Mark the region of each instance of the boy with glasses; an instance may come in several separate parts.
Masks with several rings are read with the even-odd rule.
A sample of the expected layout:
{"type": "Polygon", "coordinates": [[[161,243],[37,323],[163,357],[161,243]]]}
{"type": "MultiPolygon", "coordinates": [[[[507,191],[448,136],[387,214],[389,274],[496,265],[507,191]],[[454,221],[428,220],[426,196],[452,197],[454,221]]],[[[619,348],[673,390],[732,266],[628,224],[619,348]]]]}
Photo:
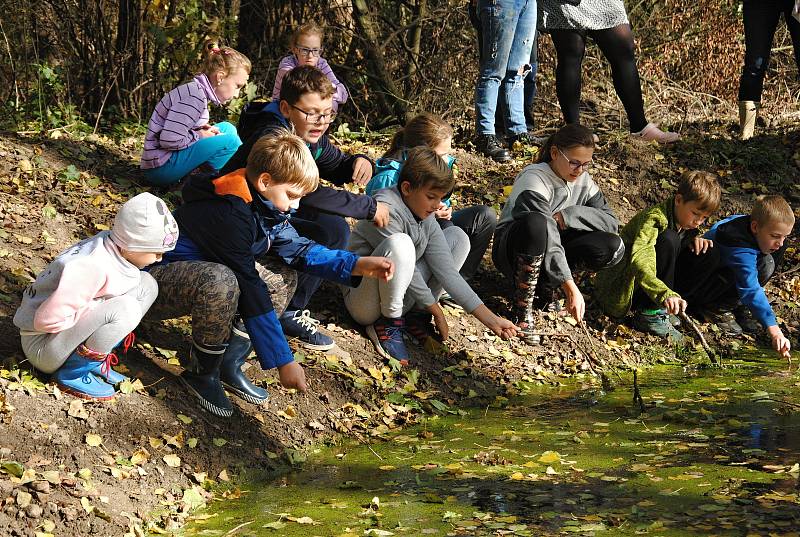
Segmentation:
{"type": "Polygon", "coordinates": [[[349,97],[345,85],[338,80],[327,61],[321,55],[324,49],[322,45],[324,34],[322,28],[313,22],[309,22],[296,29],[291,38],[291,48],[292,54],[283,58],[279,65],[272,94],[272,101],[279,101],[283,79],[289,72],[296,67],[305,65],[317,68],[328,78],[335,88],[335,93],[333,97],[333,112],[338,111],[339,106],[345,103],[349,97]]]}
{"type": "MultiPolygon", "coordinates": [[[[335,114],[332,103],[335,90],[328,78],[316,67],[301,66],[291,70],[282,82],[280,101],[251,103],[243,110],[238,127],[244,143],[221,171],[226,174],[245,167],[250,150],[258,140],[279,130],[290,129],[308,145],[317,167],[321,178],[339,186],[351,181],[363,186],[371,179],[373,171],[372,161],[365,155],[348,155],[330,143],[327,130],[335,114]]],[[[331,249],[344,249],[349,241],[350,229],[343,217],[371,220],[380,228],[388,224],[388,205],[378,202],[370,196],[354,194],[337,188],[320,186],[300,199],[299,208],[292,214],[292,224],[299,234],[331,249]]],[[[310,317],[306,306],[321,282],[320,278],[302,273],[298,278],[297,291],[280,320],[286,337],[297,338],[302,346],[315,350],[327,350],[335,346],[332,338],[318,331],[319,321],[310,317]]]]}
{"type": "Polygon", "coordinates": [[[619,223],[599,188],[588,172],[594,151],[593,133],[585,127],[573,124],[564,127],[548,139],[541,151],[540,162],[526,167],[517,177],[501,214],[494,240],[493,260],[497,269],[514,282],[513,308],[523,335],[529,343],[538,343],[538,336],[532,335],[533,308],[557,311],[561,307],[554,299],[554,292],[560,287],[566,295],[566,309],[576,321],[581,321],[585,311],[584,299],[572,276],[573,268],[579,265],[595,270],[614,265],[622,259],[625,247],[617,232],[619,223]]]}

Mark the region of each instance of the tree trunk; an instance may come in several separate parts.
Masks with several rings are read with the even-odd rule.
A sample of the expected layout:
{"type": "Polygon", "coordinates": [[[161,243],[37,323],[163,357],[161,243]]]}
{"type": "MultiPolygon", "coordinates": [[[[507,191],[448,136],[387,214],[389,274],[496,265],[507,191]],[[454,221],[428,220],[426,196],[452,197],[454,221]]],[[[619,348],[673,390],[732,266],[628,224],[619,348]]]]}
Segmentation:
{"type": "Polygon", "coordinates": [[[410,57],[407,65],[406,74],[406,93],[411,96],[413,88],[413,78],[417,71],[420,53],[422,29],[422,19],[426,16],[427,10],[427,0],[417,0],[413,16],[415,21],[409,32],[410,34],[409,46],[410,50],[410,57]]]}

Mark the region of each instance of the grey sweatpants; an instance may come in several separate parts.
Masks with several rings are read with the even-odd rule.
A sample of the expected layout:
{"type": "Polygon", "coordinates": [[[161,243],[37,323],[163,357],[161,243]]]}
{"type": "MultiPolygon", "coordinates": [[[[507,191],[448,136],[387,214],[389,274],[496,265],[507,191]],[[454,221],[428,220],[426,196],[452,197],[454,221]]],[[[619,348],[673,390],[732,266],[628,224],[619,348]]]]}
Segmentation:
{"type": "MultiPolygon", "coordinates": [[[[415,271],[419,272],[428,285],[434,298],[438,300],[443,290],[443,285],[433,276],[430,268],[424,258],[416,261],[416,250],[410,237],[403,233],[396,233],[380,243],[370,255],[387,257],[395,263],[395,276],[388,282],[370,278],[363,278],[361,284],[355,288],[343,287],[344,302],[349,313],[357,323],[365,326],[373,324],[381,315],[388,318],[400,318],[412,309],[425,309],[425,304],[418,304],[406,293],[415,271]]],[[[443,233],[452,253],[454,266],[458,272],[470,252],[469,238],[462,229],[453,226],[444,229],[443,233]]]]}
{"type": "Polygon", "coordinates": [[[21,339],[23,351],[30,362],[35,368],[45,373],[53,373],[61,366],[80,344],[84,343],[89,348],[100,353],[108,353],[138,326],[142,318],[156,299],[158,292],[158,286],[154,278],[146,272],[142,272],[140,285],[123,295],[108,299],[82,315],[75,325],[58,333],[46,334],[22,335],[21,339]]]}

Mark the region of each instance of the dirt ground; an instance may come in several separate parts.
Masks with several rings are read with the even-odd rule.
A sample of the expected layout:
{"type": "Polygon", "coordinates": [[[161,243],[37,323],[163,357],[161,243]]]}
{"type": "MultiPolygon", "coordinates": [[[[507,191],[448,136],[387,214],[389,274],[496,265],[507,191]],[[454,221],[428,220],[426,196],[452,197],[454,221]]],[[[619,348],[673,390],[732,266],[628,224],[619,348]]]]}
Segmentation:
{"type": "MultiPolygon", "coordinates": [[[[240,494],[235,477],[248,469],[302,463],[304,447],[344,435],[365,439],[414,421],[424,412],[455,412],[460,405],[489,405],[512,392],[519,381],[556,382],[559,375],[591,373],[602,368],[633,367],[642,361],[670,356],[650,350],[659,342],[601,317],[589,301],[590,342],[581,330],[553,314],[542,318],[542,330],[554,334],[538,347],[498,340],[462,311],[447,308],[452,333],[447,348],[430,344],[424,349],[411,345],[413,368],[394,372],[381,361],[345,311],[336,287],[325,284],[310,307],[339,346],[329,353],[296,352],[308,371],[310,394],[304,395],[281,389],[274,374],[252,366],[247,373],[272,393],[269,402],[260,408],[236,399],[234,417],[226,421],[203,412],[177,383],[177,356],[189,349],[187,320],[143,324],[137,331],[137,345],[122,359],[122,370],[137,380],[112,403],[86,403],[64,394],[26,366],[12,318],[23,288],[62,248],[111,224],[115,208],[131,195],[143,190],[136,165],[139,137],[112,141],[98,135],[78,140],[69,136],[32,138],[0,133],[0,425],[0,534],[12,536],[57,535],[141,535],[148,530],[177,529],[193,509],[212,499],[240,494]]],[[[684,140],[668,148],[631,141],[622,130],[602,130],[593,174],[623,222],[641,209],[663,198],[675,185],[680,170],[699,168],[719,173],[727,194],[720,215],[746,211],[756,193],[781,192],[800,208],[797,156],[800,132],[774,123],[766,134],[745,145],[730,138],[731,122],[684,124],[684,140]]],[[[504,188],[536,154],[519,152],[513,164],[496,164],[461,149],[457,150],[461,204],[483,203],[500,207],[504,188]]],[[[793,271],[770,286],[770,294],[792,340],[797,341],[797,255],[792,247],[785,268],[793,271]]],[[[474,285],[489,307],[507,314],[509,288],[486,257],[474,285]]],[[[156,192],[173,204],[179,202],[178,192],[156,192]]],[[[377,156],[381,147],[368,147],[377,156]]]]}

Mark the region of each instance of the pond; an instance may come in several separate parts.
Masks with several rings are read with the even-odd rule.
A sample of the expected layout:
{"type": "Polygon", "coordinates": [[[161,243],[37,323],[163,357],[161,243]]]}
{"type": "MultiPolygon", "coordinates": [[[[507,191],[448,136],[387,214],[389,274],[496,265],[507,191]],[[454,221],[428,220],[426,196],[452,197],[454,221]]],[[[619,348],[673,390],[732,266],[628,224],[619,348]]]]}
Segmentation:
{"type": "Polygon", "coordinates": [[[764,353],[751,353],[729,362],[727,369],[666,366],[639,372],[638,381],[645,412],[633,402],[632,374],[622,375],[607,393],[589,380],[562,380],[562,386],[527,386],[522,395],[482,408],[465,408],[456,413],[427,419],[421,426],[392,433],[388,440],[365,445],[345,444],[315,450],[301,469],[279,475],[252,476],[237,499],[219,502],[199,514],[186,529],[186,536],[216,535],[257,536],[521,535],[597,534],[608,535],[796,535],[800,524],[800,417],[794,404],[800,391],[800,374],[764,353]]]}

